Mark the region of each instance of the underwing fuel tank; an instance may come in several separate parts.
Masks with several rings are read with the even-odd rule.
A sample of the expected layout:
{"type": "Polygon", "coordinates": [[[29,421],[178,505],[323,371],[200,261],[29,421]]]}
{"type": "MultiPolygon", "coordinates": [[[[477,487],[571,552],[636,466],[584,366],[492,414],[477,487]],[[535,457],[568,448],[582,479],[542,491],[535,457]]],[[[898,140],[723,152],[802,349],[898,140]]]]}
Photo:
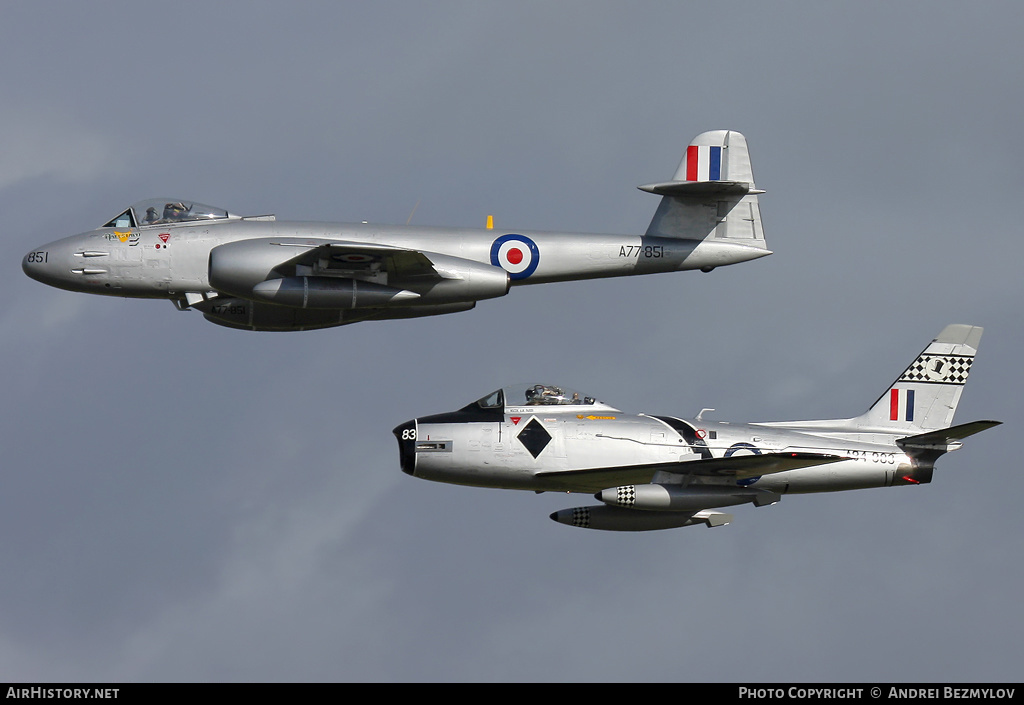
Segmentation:
{"type": "Polygon", "coordinates": [[[610,506],[653,511],[693,511],[710,508],[736,505],[751,502],[758,506],[763,506],[776,503],[781,498],[778,494],[761,490],[736,486],[696,486],[682,487],[658,484],[623,485],[606,489],[596,494],[595,498],[610,506]]]}
{"type": "Polygon", "coordinates": [[[654,512],[599,505],[601,506],[579,507],[561,510],[550,515],[551,519],[559,523],[580,528],[613,531],[651,531],[697,525],[704,525],[711,528],[730,524],[734,515],[710,510],[691,512],[654,512]]]}
{"type": "Polygon", "coordinates": [[[236,329],[257,331],[291,331],[312,330],[348,324],[363,320],[382,320],[432,316],[471,310],[476,302],[460,302],[449,304],[387,308],[349,309],[305,309],[255,301],[241,298],[220,296],[192,304],[192,308],[202,311],[207,320],[219,325],[236,329]]]}
{"type": "Polygon", "coordinates": [[[275,304],[298,308],[323,309],[348,309],[378,307],[401,302],[410,302],[421,297],[417,293],[372,282],[332,277],[314,277],[303,276],[271,279],[256,284],[252,290],[252,297],[275,304]]]}

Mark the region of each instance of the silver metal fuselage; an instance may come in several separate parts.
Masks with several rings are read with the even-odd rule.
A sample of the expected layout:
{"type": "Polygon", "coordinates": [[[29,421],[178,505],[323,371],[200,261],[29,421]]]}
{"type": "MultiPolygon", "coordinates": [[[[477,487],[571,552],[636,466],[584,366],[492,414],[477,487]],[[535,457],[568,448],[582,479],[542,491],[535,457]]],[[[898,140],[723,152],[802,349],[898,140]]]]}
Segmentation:
{"type": "MultiPolygon", "coordinates": [[[[403,471],[420,478],[462,485],[539,491],[596,492],[618,485],[652,483],[656,474],[669,468],[676,476],[686,476],[685,462],[771,453],[808,453],[830,455],[848,459],[741,480],[700,476],[691,477],[686,486],[742,487],[779,494],[823,492],[930,482],[932,465],[915,462],[895,445],[896,435],[817,429],[796,430],[764,424],[741,424],[660,416],[626,414],[609,406],[598,404],[575,406],[539,406],[507,407],[489,419],[473,418],[465,411],[415,419],[394,429],[400,444],[403,471]]],[[[721,506],[712,501],[707,507],[721,506]]]]}
{"type": "Polygon", "coordinates": [[[979,326],[949,324],[920,352],[864,413],[851,418],[759,423],[732,423],[705,419],[703,410],[695,419],[626,413],[577,392],[549,384],[504,387],[456,411],[413,419],[392,430],[399,442],[401,470],[411,475],[434,481],[496,488],[594,493],[603,505],[563,509],[550,516],[555,522],[583,528],[618,531],[646,531],[702,524],[712,527],[728,524],[733,517],[717,509],[747,503],[761,506],[777,503],[783,495],[929,483],[938,458],[961,447],[963,439],[999,425],[999,421],[983,420],[951,425],[983,332],[979,326]]]}
{"type": "Polygon", "coordinates": [[[768,256],[758,198],[763,191],[754,185],[745,138],[735,131],[715,130],[696,136],[672,179],[639,187],[662,198],[643,235],[582,234],[457,228],[276,221],[274,216],[239,217],[223,209],[192,201],[156,198],[135,203],[98,229],[38,247],[26,255],[21,266],[30,277],[63,289],[126,297],[169,298],[180,309],[198,308],[214,324],[255,331],[300,331],[344,325],[360,321],[429,316],[469,310],[479,301],[504,295],[515,285],[713,268],[768,256]]]}
{"type": "MultiPolygon", "coordinates": [[[[285,238],[315,246],[326,241],[379,245],[440,254],[492,266],[491,245],[505,231],[404,226],[267,221],[236,218],[224,221],[194,222],[125,228],[102,228],[58,240],[34,249],[23,260],[23,268],[30,277],[62,289],[124,297],[177,299],[187,292],[212,292],[209,274],[210,251],[218,246],[243,240],[285,238]]],[[[542,255],[530,276],[509,281],[515,285],[711,268],[745,261],[771,254],[768,250],[733,242],[699,241],[636,235],[584,234],[514,231],[535,241],[542,255]]]]}

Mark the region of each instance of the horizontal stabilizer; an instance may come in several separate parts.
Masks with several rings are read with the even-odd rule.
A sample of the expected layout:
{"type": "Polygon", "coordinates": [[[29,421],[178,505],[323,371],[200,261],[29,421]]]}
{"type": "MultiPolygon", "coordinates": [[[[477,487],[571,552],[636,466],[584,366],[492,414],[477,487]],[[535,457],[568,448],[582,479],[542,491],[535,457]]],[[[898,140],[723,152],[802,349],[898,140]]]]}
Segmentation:
{"type": "Polygon", "coordinates": [[[638,189],[649,193],[666,196],[688,197],[687,196],[702,198],[711,195],[732,195],[741,196],[750,193],[763,193],[763,191],[751,189],[750,184],[744,182],[722,181],[707,181],[703,182],[681,181],[671,181],[638,186],[638,189]]]}
{"type": "Polygon", "coordinates": [[[726,130],[716,130],[699,134],[689,145],[677,170],[671,180],[639,186],[642,191],[663,196],[646,232],[646,236],[695,240],[728,240],[766,251],[757,195],[765,192],[755,187],[746,140],[740,132],[726,130]]]}
{"type": "Polygon", "coordinates": [[[912,456],[917,456],[927,453],[937,452],[941,454],[959,448],[961,440],[998,425],[1003,422],[988,420],[982,420],[959,425],[944,429],[906,437],[895,440],[898,446],[912,456]]]}

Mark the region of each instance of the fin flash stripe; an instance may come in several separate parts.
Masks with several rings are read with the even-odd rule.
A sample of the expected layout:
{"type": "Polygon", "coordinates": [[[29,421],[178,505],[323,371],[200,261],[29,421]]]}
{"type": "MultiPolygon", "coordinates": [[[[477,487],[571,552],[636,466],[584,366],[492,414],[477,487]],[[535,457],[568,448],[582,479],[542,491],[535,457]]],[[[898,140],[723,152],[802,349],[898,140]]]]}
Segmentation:
{"type": "Polygon", "coordinates": [[[721,179],[722,146],[706,146],[690,145],[687,150],[686,157],[686,181],[717,181],[721,179]]]}
{"type": "Polygon", "coordinates": [[[900,420],[901,401],[902,401],[904,421],[911,422],[914,420],[914,403],[915,391],[911,389],[902,390],[894,387],[890,392],[890,420],[895,421],[900,420]]]}

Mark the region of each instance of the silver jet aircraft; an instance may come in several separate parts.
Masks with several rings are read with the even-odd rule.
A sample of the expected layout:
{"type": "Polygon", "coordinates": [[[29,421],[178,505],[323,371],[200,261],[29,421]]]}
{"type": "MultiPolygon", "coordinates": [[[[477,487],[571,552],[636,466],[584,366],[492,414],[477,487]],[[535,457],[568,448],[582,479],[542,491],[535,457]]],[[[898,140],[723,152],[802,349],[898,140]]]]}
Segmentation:
{"type": "Polygon", "coordinates": [[[23,258],[23,271],[38,281],[67,290],[124,297],[170,299],[180,311],[195,308],[213,323],[239,329],[290,331],[324,328],[362,321],[418,317],[470,310],[477,301],[506,295],[510,286],[697,269],[704,271],[767,256],[757,197],[744,135],[724,130],[702,133],[690,144],[673,180],[639,187],[663,198],[644,235],[579,234],[451,228],[277,221],[273,216],[240,217],[211,206],[169,198],[138,202],[95,230],[37,247],[23,258]]]}
{"type": "Polygon", "coordinates": [[[1000,423],[986,420],[950,426],[982,334],[981,327],[950,325],[922,352],[864,414],[850,419],[760,423],[732,423],[696,418],[628,414],[565,387],[538,384],[504,388],[454,412],[414,419],[395,428],[402,471],[416,477],[455,484],[511,489],[594,493],[602,505],[565,509],[550,515],[555,521],[572,526],[617,531],[643,531],[701,524],[713,527],[729,523],[733,517],[717,508],[749,503],[760,507],[778,502],[784,495],[930,483],[937,458],[961,447],[961,440],[1000,423]]]}

